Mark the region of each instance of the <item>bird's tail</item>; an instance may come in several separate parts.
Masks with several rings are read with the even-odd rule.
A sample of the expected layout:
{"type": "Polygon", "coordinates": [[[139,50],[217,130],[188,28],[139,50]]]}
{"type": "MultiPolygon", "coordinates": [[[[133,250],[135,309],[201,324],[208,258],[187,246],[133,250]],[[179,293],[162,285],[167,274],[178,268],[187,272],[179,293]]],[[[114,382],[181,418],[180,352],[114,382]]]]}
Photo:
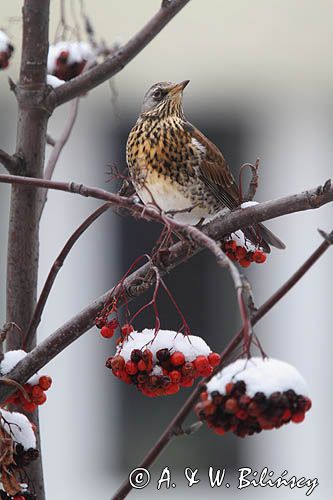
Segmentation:
{"type": "Polygon", "coordinates": [[[245,236],[252,242],[255,244],[259,244],[267,254],[271,252],[270,245],[278,249],[285,249],[286,245],[272,232],[264,225],[260,223],[253,226],[245,229],[244,232],[245,236]]]}

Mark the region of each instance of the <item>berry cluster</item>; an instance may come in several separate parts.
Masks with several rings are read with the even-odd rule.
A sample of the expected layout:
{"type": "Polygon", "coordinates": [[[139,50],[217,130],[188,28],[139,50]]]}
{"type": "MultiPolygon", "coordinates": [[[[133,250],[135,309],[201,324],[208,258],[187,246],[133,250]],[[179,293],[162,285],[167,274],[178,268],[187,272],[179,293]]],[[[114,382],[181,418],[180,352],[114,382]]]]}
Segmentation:
{"type": "Polygon", "coordinates": [[[224,241],[222,245],[223,250],[230,259],[239,263],[243,267],[249,267],[252,262],[259,263],[264,263],[266,260],[266,254],[259,248],[255,249],[251,247],[249,248],[242,244],[237,244],[237,240],[231,239],[230,240],[224,241]]]}
{"type": "Polygon", "coordinates": [[[35,500],[37,499],[36,495],[27,491],[21,492],[14,496],[14,497],[7,494],[5,491],[1,490],[0,491],[0,496],[1,500],[35,500]]]}
{"type": "Polygon", "coordinates": [[[0,71],[1,69],[5,69],[7,68],[9,64],[9,60],[14,52],[14,48],[10,41],[8,37],[4,32],[0,30],[0,71]]]}
{"type": "Polygon", "coordinates": [[[183,387],[191,387],[196,377],[211,375],[214,367],[220,363],[220,354],[213,353],[201,338],[191,335],[186,336],[181,333],[160,330],[155,338],[153,330],[145,330],[141,332],[133,332],[118,346],[116,355],[107,359],[106,366],[111,369],[114,375],[128,384],[134,384],[145,395],[151,397],[175,394],[183,387]],[[150,349],[146,346],[150,343],[150,349]]]}
{"type": "Polygon", "coordinates": [[[134,331],[134,328],[129,324],[124,324],[121,328],[116,318],[111,319],[110,321],[106,321],[102,318],[96,318],[96,326],[100,329],[100,333],[102,337],[107,338],[112,338],[114,335],[118,327],[120,328],[120,332],[121,336],[120,341],[134,331]]]}
{"type": "Polygon", "coordinates": [[[231,371],[238,374],[234,378],[229,378],[223,375],[223,371],[211,380],[201,394],[201,401],[196,404],[195,411],[199,418],[206,421],[207,425],[216,433],[222,435],[229,431],[241,437],[280,427],[290,422],[299,423],[303,421],[306,413],[311,407],[311,400],[306,396],[297,392],[291,387],[300,388],[305,394],[303,380],[296,370],[291,371],[288,367],[293,368],[286,364],[275,360],[266,361],[267,366],[271,362],[272,367],[266,366],[261,370],[263,361],[256,366],[251,366],[249,371],[243,361],[244,376],[238,371],[241,363],[237,362],[231,371]],[[286,377],[280,374],[275,368],[283,369],[285,364],[287,368],[286,377]],[[265,377],[270,370],[272,379],[267,381],[260,381],[260,377],[265,377]],[[287,388],[286,379],[291,373],[295,376],[289,379],[289,389],[282,390],[283,386],[287,388]],[[265,392],[259,390],[261,385],[265,392]],[[281,390],[277,390],[280,384],[281,390]]]}
{"type": "Polygon", "coordinates": [[[28,465],[39,457],[39,450],[35,448],[30,448],[26,450],[21,443],[16,443],[14,453],[15,463],[18,468],[22,468],[28,465]]]}
{"type": "Polygon", "coordinates": [[[48,73],[55,76],[61,80],[66,81],[70,80],[81,74],[88,61],[94,56],[90,45],[84,42],[67,41],[69,42],[59,42],[55,45],[51,45],[49,49],[48,60],[48,73]]]}
{"type": "Polygon", "coordinates": [[[35,411],[37,407],[45,403],[47,399],[45,392],[51,387],[52,383],[52,378],[46,375],[41,375],[36,384],[28,383],[23,385],[25,392],[18,390],[10,396],[9,396],[5,402],[5,405],[10,404],[20,407],[25,411],[30,413],[35,411]]]}

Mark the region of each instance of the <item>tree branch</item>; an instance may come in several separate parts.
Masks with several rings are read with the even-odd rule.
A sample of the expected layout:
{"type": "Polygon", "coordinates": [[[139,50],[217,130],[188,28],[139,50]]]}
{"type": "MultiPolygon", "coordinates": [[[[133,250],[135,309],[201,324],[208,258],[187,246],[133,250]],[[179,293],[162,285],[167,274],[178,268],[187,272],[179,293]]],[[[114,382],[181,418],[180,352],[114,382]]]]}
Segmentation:
{"type": "MultiPolygon", "coordinates": [[[[49,159],[44,172],[44,179],[51,180],[57,163],[62,151],[68,140],[70,136],[77,117],[78,113],[80,98],[76,98],[71,102],[70,111],[63,131],[59,139],[52,144],[53,148],[49,159]]],[[[45,204],[47,200],[47,190],[43,190],[41,197],[40,209],[39,218],[41,217],[45,204]]]]}
{"type": "MultiPolygon", "coordinates": [[[[273,200],[260,203],[250,207],[235,210],[226,215],[215,219],[203,227],[202,232],[217,241],[225,235],[253,224],[269,220],[292,213],[318,208],[333,201],[333,187],[329,179],[324,185],[309,190],[273,200]]],[[[131,215],[148,220],[153,220],[164,224],[166,219],[156,207],[139,205],[134,199],[120,196],[98,188],[89,187],[71,182],[48,181],[43,179],[37,179],[5,175],[0,175],[0,183],[19,184],[63,191],[80,195],[86,197],[91,197],[107,201],[115,207],[127,210],[131,215]]],[[[176,229],[183,230],[187,226],[168,218],[176,229]]]]}
{"type": "Polygon", "coordinates": [[[66,258],[77,241],[81,236],[90,226],[99,217],[107,210],[110,208],[109,203],[105,203],[91,214],[88,218],[85,219],[70,237],[57,257],[53,264],[45,282],[28,329],[23,341],[23,348],[35,334],[38,326],[49,295],[58,273],[63,265],[66,258]]]}
{"type": "Polygon", "coordinates": [[[15,155],[10,155],[4,151],[5,150],[0,149],[0,162],[6,169],[11,175],[19,175],[24,174],[24,164],[23,157],[22,159],[19,155],[13,154],[15,155]]]}
{"type": "Polygon", "coordinates": [[[121,70],[139,53],[145,48],[148,44],[168,23],[190,0],[171,0],[166,2],[164,1],[160,9],[140,31],[135,35],[122,47],[102,63],[67,83],[53,90],[47,101],[51,108],[58,106],[96,87],[116,74],[121,70]]]}
{"type": "MultiPolygon", "coordinates": [[[[141,468],[150,468],[175,435],[177,435],[177,429],[181,428],[185,420],[193,408],[200,395],[202,388],[210,379],[214,375],[211,375],[200,382],[168,425],[159,438],[138,467],[141,468]]],[[[327,250],[333,243],[333,231],[329,236],[302,265],[257,311],[253,316],[251,320],[251,326],[255,325],[261,318],[271,310],[276,303],[288,293],[291,289],[327,250]]],[[[214,370],[214,374],[221,370],[230,356],[240,344],[244,336],[244,332],[242,328],[233,338],[221,354],[221,364],[214,370]]],[[[114,500],[120,500],[125,498],[132,489],[130,482],[126,479],[112,498],[114,500]]]]}

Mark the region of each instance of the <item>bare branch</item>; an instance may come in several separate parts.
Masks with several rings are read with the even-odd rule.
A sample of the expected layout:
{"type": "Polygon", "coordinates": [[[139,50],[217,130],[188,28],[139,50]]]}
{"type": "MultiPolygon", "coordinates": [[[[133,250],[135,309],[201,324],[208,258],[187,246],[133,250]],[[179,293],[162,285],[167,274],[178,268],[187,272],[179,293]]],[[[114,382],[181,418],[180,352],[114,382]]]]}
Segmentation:
{"type": "Polygon", "coordinates": [[[15,154],[16,155],[10,155],[4,151],[5,150],[0,149],[0,162],[6,169],[11,175],[23,175],[24,173],[24,162],[23,158],[19,155],[15,154]]]}
{"type": "Polygon", "coordinates": [[[50,108],[58,106],[96,87],[116,74],[126,66],[137,54],[143,50],[146,46],[168,23],[190,0],[173,0],[168,2],[164,2],[159,10],[144,27],[123,46],[101,64],[84,73],[54,90],[49,96],[48,100],[50,108]]]}
{"type": "MultiPolygon", "coordinates": [[[[80,98],[75,98],[71,103],[69,115],[63,131],[60,138],[52,144],[54,146],[52,150],[51,154],[44,172],[44,178],[48,180],[52,179],[53,174],[60,155],[70,136],[78,114],[78,111],[80,98]]],[[[44,190],[41,198],[39,218],[40,218],[47,200],[47,190],[44,190]]],[[[47,136],[46,140],[49,142],[47,136]]]]}
{"type": "Polygon", "coordinates": [[[43,287],[41,294],[35,308],[33,316],[23,341],[23,347],[30,341],[31,337],[35,335],[36,330],[40,322],[42,314],[51,290],[58,273],[63,265],[65,260],[76,242],[85,231],[89,228],[91,224],[107,210],[110,208],[109,203],[105,203],[91,214],[88,218],[85,219],[70,237],[54,262],[43,287]]]}
{"type": "Polygon", "coordinates": [[[48,180],[52,179],[53,174],[55,167],[63,148],[67,142],[71,133],[78,114],[79,103],[80,99],[78,97],[72,101],[67,121],[61,136],[55,143],[44,173],[44,178],[48,180]]]}

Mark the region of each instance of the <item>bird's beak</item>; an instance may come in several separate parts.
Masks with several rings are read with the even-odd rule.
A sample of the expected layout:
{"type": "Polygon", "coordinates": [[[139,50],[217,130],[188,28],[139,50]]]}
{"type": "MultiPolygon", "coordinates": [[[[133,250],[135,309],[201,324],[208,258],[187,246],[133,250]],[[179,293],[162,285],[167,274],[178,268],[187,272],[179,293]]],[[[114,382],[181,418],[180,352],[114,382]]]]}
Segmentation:
{"type": "Polygon", "coordinates": [[[174,95],[175,95],[182,92],[186,86],[187,86],[190,81],[191,80],[183,80],[185,81],[176,84],[172,86],[169,90],[169,94],[174,95]]]}

